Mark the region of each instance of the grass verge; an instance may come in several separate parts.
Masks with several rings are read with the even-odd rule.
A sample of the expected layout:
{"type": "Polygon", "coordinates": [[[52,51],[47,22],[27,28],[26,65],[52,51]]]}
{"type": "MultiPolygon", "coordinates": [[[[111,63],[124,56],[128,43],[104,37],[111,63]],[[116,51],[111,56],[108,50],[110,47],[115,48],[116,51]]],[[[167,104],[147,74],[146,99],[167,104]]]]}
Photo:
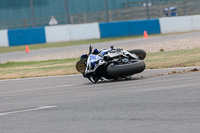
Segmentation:
{"type": "Polygon", "coordinates": [[[183,50],[179,50],[164,52],[157,52],[148,54],[146,59],[145,60],[146,65],[147,63],[147,68],[152,69],[167,68],[182,67],[199,66],[200,66],[200,48],[196,48],[194,49],[183,50]]]}
{"type": "MultiPolygon", "coordinates": [[[[76,74],[78,73],[75,68],[75,65],[78,60],[79,59],[62,59],[58,60],[39,61],[27,62],[9,62],[4,64],[0,64],[0,79],[6,79],[25,78],[35,77],[52,76],[63,75],[76,74]]],[[[151,53],[147,54],[147,58],[145,60],[146,66],[147,64],[147,69],[169,68],[178,67],[179,67],[200,66],[200,48],[195,48],[197,49],[185,50],[181,50],[165,52],[161,52],[151,53]]]]}

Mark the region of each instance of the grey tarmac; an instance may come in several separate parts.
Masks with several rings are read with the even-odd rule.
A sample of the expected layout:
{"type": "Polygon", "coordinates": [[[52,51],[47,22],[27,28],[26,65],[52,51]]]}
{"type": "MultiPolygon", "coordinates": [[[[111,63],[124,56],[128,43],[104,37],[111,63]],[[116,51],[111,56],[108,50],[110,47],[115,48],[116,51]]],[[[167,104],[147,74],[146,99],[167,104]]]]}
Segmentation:
{"type": "Polygon", "coordinates": [[[144,71],[142,74],[134,75],[131,80],[111,81],[100,82],[96,84],[91,83],[80,75],[63,76],[39,78],[8,80],[0,80],[0,132],[3,133],[98,133],[155,133],[189,133],[199,133],[200,129],[200,72],[193,72],[182,74],[167,75],[150,77],[150,75],[154,75],[160,73],[166,73],[175,70],[180,71],[192,68],[182,68],[180,69],[171,69],[149,70],[144,71]]]}

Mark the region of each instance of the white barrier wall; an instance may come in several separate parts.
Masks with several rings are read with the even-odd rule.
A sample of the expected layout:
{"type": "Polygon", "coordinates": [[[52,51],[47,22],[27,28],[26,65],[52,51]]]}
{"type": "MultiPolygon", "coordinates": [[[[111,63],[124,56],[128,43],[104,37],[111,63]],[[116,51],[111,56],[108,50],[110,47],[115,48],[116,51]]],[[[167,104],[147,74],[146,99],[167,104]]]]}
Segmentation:
{"type": "Polygon", "coordinates": [[[161,18],[159,19],[160,23],[161,33],[168,33],[183,32],[192,31],[192,26],[191,17],[187,16],[185,18],[185,16],[183,17],[169,17],[161,18]]]}
{"type": "Polygon", "coordinates": [[[79,24],[71,25],[70,30],[71,40],[79,40],[94,39],[99,39],[100,37],[99,23],[91,23],[87,24],[79,24]]]}
{"type": "Polygon", "coordinates": [[[6,30],[0,30],[0,47],[8,47],[9,46],[8,39],[8,31],[6,30]]]}
{"type": "Polygon", "coordinates": [[[46,41],[47,43],[58,42],[63,42],[70,41],[70,25],[60,25],[56,26],[49,26],[45,27],[45,31],[46,41]]]}
{"type": "Polygon", "coordinates": [[[169,17],[161,18],[159,19],[161,31],[161,33],[170,33],[181,32],[185,32],[197,30],[200,30],[200,15],[195,15],[197,16],[189,16],[173,17],[169,17]]]}
{"type": "Polygon", "coordinates": [[[45,27],[46,41],[47,43],[56,42],[60,42],[71,41],[78,40],[95,39],[99,39],[100,37],[99,24],[97,23],[91,23],[87,24],[83,24],[67,25],[49,26],[45,27]]]}
{"type": "Polygon", "coordinates": [[[196,16],[191,16],[192,24],[192,26],[193,30],[200,30],[200,15],[194,15],[196,16]]]}

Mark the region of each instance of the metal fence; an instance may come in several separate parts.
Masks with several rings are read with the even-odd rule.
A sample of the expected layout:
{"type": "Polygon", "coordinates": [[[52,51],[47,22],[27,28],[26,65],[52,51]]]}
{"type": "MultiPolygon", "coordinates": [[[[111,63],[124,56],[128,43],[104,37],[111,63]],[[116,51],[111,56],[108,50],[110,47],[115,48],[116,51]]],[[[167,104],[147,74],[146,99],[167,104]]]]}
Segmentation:
{"type": "Polygon", "coordinates": [[[179,16],[200,14],[200,0],[0,0],[0,29],[23,28],[30,27],[47,26],[52,16],[54,16],[58,23],[59,24],[75,24],[79,23],[100,22],[107,22],[124,20],[143,19],[157,18],[167,16],[172,16],[176,15],[179,16]],[[173,9],[173,11],[167,10],[169,9],[173,9]]]}

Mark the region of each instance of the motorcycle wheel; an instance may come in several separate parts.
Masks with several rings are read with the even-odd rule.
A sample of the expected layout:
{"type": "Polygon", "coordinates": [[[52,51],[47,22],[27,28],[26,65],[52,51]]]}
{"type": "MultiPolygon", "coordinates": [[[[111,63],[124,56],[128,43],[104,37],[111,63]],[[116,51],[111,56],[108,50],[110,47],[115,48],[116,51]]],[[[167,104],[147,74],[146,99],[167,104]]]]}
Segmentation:
{"type": "Polygon", "coordinates": [[[108,75],[113,77],[114,78],[118,77],[122,77],[131,75],[139,73],[144,71],[144,70],[146,66],[144,62],[145,61],[139,60],[137,62],[125,64],[116,65],[114,64],[110,64],[107,68],[107,73],[108,75]]]}
{"type": "Polygon", "coordinates": [[[84,73],[86,68],[86,64],[85,63],[87,62],[87,58],[82,58],[84,59],[81,59],[77,62],[75,68],[76,66],[76,70],[80,73],[84,73]]]}
{"type": "Polygon", "coordinates": [[[127,51],[133,54],[135,54],[140,58],[138,59],[144,60],[146,56],[146,52],[144,50],[140,49],[136,49],[132,50],[129,50],[127,51]]]}

